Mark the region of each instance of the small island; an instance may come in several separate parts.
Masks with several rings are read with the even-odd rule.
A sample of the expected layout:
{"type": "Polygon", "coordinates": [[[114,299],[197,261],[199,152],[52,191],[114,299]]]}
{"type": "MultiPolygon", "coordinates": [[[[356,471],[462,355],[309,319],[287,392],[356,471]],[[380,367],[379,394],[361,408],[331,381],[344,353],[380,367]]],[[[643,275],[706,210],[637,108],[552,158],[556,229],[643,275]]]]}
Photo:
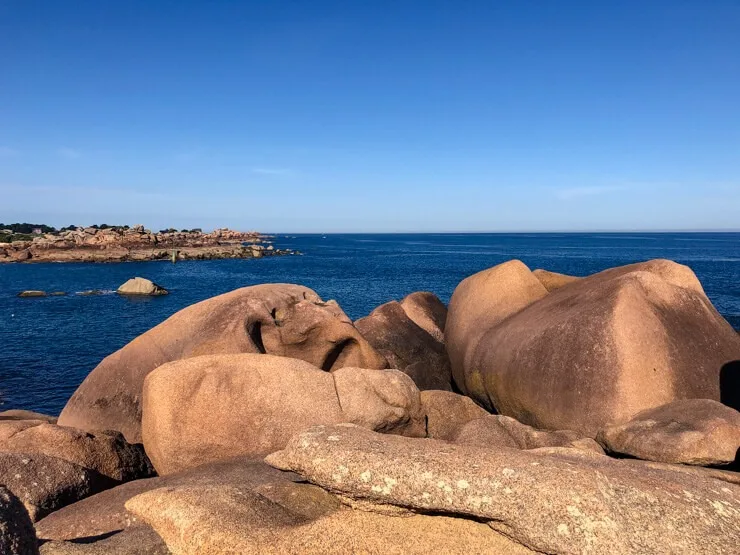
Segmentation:
{"type": "Polygon", "coordinates": [[[257,258],[295,253],[295,251],[277,249],[271,244],[269,236],[254,231],[240,232],[224,228],[205,233],[200,229],[183,230],[167,229],[154,232],[141,225],[125,226],[94,225],[87,227],[69,226],[58,230],[50,226],[33,224],[0,224],[0,263],[19,262],[113,262],[167,260],[175,261],[238,258],[257,258]]]}

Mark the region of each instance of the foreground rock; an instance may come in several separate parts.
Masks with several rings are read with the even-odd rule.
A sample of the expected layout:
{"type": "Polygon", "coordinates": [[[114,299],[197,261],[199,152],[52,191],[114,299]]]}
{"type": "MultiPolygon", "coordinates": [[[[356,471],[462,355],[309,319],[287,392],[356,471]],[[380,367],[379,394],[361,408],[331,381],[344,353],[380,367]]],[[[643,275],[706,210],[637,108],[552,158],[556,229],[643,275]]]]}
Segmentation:
{"type": "Polygon", "coordinates": [[[262,554],[304,553],[310,554],[381,553],[407,553],[411,554],[446,553],[456,554],[477,553],[521,555],[530,552],[481,523],[468,520],[439,516],[411,515],[391,516],[340,507],[339,499],[316,486],[281,481],[263,485],[250,491],[237,483],[208,488],[201,486],[157,489],[131,499],[126,505],[128,509],[150,524],[161,535],[172,552],[184,555],[213,555],[225,553],[262,554]]]}
{"type": "Polygon", "coordinates": [[[678,401],[642,412],[625,424],[611,427],[599,432],[597,439],[607,451],[652,461],[698,465],[727,465],[736,461],[740,452],[740,412],[715,401],[704,399],[690,399],[678,401]]]}
{"type": "Polygon", "coordinates": [[[409,296],[401,302],[392,301],[377,308],[369,315],[356,321],[355,326],[369,343],[388,360],[390,367],[401,370],[412,378],[420,390],[451,390],[451,375],[449,359],[443,342],[440,337],[443,333],[437,324],[446,310],[438,299],[429,293],[417,293],[415,298],[409,296]],[[432,332],[417,324],[412,315],[432,332]],[[429,295],[437,301],[430,300],[429,295]]]}
{"type": "Polygon", "coordinates": [[[452,440],[456,438],[460,431],[468,422],[486,417],[489,413],[476,404],[468,397],[447,391],[428,390],[421,392],[421,399],[422,409],[427,419],[427,437],[444,440],[452,440]]]}
{"type": "Polygon", "coordinates": [[[0,453],[0,481],[22,501],[32,520],[37,520],[57,509],[115,485],[114,481],[93,471],[62,459],[38,454],[8,453],[0,453]]]}
{"type": "Polygon", "coordinates": [[[168,294],[168,291],[164,288],[145,278],[135,277],[127,281],[116,290],[119,295],[144,296],[156,296],[168,294]]]}
{"type": "Polygon", "coordinates": [[[144,554],[166,552],[162,540],[140,519],[126,510],[125,503],[130,499],[142,493],[163,487],[170,488],[201,486],[207,489],[226,484],[237,484],[244,489],[252,490],[264,484],[279,481],[292,481],[301,479],[298,475],[278,471],[262,462],[239,458],[207,465],[169,476],[133,481],[97,494],[55,512],[36,523],[36,531],[39,539],[48,542],[42,549],[42,553],[84,553],[76,542],[87,541],[87,549],[94,553],[144,554]]]}
{"type": "Polygon", "coordinates": [[[612,269],[581,279],[549,292],[523,263],[514,260],[467,278],[456,289],[451,299],[445,333],[455,381],[459,388],[484,406],[540,429],[570,429],[590,437],[608,426],[628,421],[640,412],[678,399],[693,398],[721,399],[720,376],[730,362],[740,360],[740,337],[712,306],[691,269],[668,261],[659,260],[612,269]]]}
{"type": "Polygon", "coordinates": [[[120,433],[109,431],[90,433],[37,420],[0,421],[0,451],[46,455],[65,460],[95,471],[116,481],[127,481],[150,476],[154,471],[141,444],[134,445],[127,443],[120,433]]]}
{"type": "Polygon", "coordinates": [[[104,536],[94,541],[90,538],[85,538],[83,542],[50,541],[42,544],[39,551],[41,555],[170,555],[171,553],[161,538],[151,527],[143,525],[130,527],[109,536],[104,536]]]}
{"type": "Polygon", "coordinates": [[[426,433],[418,390],[409,377],[396,370],[369,370],[346,367],[329,374],[303,361],[276,356],[243,354],[198,357],[166,364],[149,374],[144,384],[142,434],[146,450],[159,474],[165,475],[209,462],[236,456],[262,456],[284,447],[294,434],[316,424],[352,422],[378,431],[423,437],[426,433]]]}
{"type": "Polygon", "coordinates": [[[736,553],[740,540],[740,488],[719,481],[645,467],[637,468],[605,457],[544,456],[505,448],[490,449],[452,444],[429,439],[414,439],[378,434],[357,426],[316,427],[294,437],[286,449],[268,456],[267,462],[279,468],[298,472],[313,483],[346,496],[376,504],[395,505],[421,511],[465,515],[489,522],[490,526],[534,550],[549,553],[722,553],[736,553]]]}
{"type": "Polygon", "coordinates": [[[5,487],[0,486],[0,553],[7,555],[33,555],[38,554],[37,542],[33,527],[28,515],[20,500],[5,487]]]}
{"type": "Polygon", "coordinates": [[[456,443],[474,445],[484,447],[502,447],[528,450],[555,447],[565,447],[586,450],[603,455],[603,451],[597,442],[590,438],[583,438],[578,433],[566,430],[554,431],[538,430],[521,423],[510,417],[498,415],[489,415],[485,417],[470,421],[460,428],[452,439],[456,443]]]}
{"type": "Polygon", "coordinates": [[[200,302],[184,309],[106,358],[90,373],[66,405],[59,418],[59,424],[90,430],[108,429],[121,431],[130,443],[141,443],[141,401],[144,378],[154,369],[168,362],[206,354],[263,353],[302,359],[328,371],[347,366],[370,368],[385,368],[387,361],[372,348],[354,327],[351,321],[334,302],[324,303],[314,291],[298,285],[269,284],[244,288],[200,302]]]}

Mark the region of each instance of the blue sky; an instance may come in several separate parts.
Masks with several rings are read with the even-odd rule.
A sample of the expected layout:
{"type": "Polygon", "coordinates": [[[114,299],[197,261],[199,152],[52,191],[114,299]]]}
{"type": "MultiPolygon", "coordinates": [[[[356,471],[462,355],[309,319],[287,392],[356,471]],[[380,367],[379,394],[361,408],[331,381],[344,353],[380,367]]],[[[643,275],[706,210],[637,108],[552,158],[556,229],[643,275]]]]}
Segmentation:
{"type": "Polygon", "coordinates": [[[468,231],[740,229],[740,4],[736,0],[623,2],[487,1],[176,1],[0,0],[0,221],[35,221],[58,225],[102,223],[143,223],[151,227],[230,227],[280,232],[383,231],[468,231]]]}

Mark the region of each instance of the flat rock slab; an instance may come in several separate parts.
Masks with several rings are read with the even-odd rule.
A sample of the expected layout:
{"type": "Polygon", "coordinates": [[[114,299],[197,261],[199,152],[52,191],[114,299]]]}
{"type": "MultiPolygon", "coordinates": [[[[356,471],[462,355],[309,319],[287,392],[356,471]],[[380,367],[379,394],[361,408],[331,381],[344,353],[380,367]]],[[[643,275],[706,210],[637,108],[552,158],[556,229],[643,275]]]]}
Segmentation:
{"type": "Polygon", "coordinates": [[[351,425],[319,426],[295,436],[285,450],[269,455],[265,461],[279,468],[298,472],[312,482],[334,492],[374,503],[400,506],[419,511],[465,515],[488,521],[490,526],[534,550],[549,553],[612,553],[633,554],[656,553],[711,553],[736,554],[740,539],[740,488],[732,484],[683,473],[625,464],[602,456],[548,456],[507,448],[490,449],[432,440],[383,435],[351,425]]]}
{"type": "Polygon", "coordinates": [[[740,454],[740,412],[719,402],[707,399],[681,400],[641,412],[628,423],[607,428],[598,434],[597,440],[609,451],[651,461],[697,465],[726,465],[735,462],[740,454]]]}

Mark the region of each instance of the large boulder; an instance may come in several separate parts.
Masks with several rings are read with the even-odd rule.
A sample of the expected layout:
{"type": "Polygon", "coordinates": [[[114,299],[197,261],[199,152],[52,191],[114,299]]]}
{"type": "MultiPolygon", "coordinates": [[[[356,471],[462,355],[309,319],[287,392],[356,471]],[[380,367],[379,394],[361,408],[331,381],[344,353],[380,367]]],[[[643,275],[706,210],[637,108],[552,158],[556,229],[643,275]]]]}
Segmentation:
{"type": "Polygon", "coordinates": [[[120,295],[141,296],[152,296],[167,295],[169,291],[146,278],[136,277],[127,281],[118,288],[116,292],[120,295]]]}
{"type": "Polygon", "coordinates": [[[0,452],[0,481],[22,501],[32,520],[35,521],[64,506],[113,486],[116,482],[96,472],[59,458],[37,454],[7,453],[0,452]]]}
{"type": "Polygon", "coordinates": [[[354,328],[351,321],[334,302],[324,303],[314,291],[302,286],[285,284],[268,284],[244,288],[209,299],[185,308],[106,358],[91,372],[72,396],[59,417],[59,424],[89,430],[111,429],[121,431],[129,442],[141,443],[141,399],[144,380],[149,372],[168,362],[206,354],[263,353],[302,359],[330,371],[342,367],[386,368],[387,363],[354,328]]]}
{"type": "Polygon", "coordinates": [[[611,269],[576,281],[549,292],[523,263],[514,260],[470,277],[461,283],[452,296],[445,332],[454,378],[460,389],[485,407],[540,429],[570,429],[592,438],[603,428],[628,421],[638,413],[678,399],[701,398],[720,400],[720,376],[729,363],[740,359],[740,337],[713,307],[691,269],[663,259],[611,269]]]}
{"type": "MultiPolygon", "coordinates": [[[[414,298],[407,297],[401,302],[391,301],[375,309],[367,316],[356,321],[355,326],[374,348],[388,360],[390,367],[401,370],[412,378],[420,390],[451,390],[451,376],[449,359],[443,342],[440,338],[443,332],[436,325],[442,313],[429,297],[416,294],[414,298]],[[420,326],[412,316],[425,326],[420,326]]],[[[442,304],[437,298],[437,303],[442,304]]]]}
{"type": "Polygon", "coordinates": [[[486,417],[490,414],[478,405],[468,397],[447,391],[426,390],[420,393],[422,409],[427,419],[427,437],[444,440],[453,440],[458,434],[461,428],[471,421],[486,417]]]}
{"type": "Polygon", "coordinates": [[[438,341],[444,343],[444,336],[445,324],[447,316],[447,307],[437,296],[430,292],[422,291],[412,293],[403,298],[400,303],[404,311],[408,317],[438,341]]]}
{"type": "Polygon", "coordinates": [[[234,456],[263,456],[284,446],[294,434],[316,424],[352,422],[385,432],[424,436],[426,432],[417,389],[409,377],[396,370],[371,370],[345,367],[330,374],[304,361],[275,356],[242,354],[204,356],[169,363],[150,373],[145,382],[143,398],[143,439],[146,450],[159,474],[163,475],[234,456]]]}
{"type": "Polygon", "coordinates": [[[629,422],[602,430],[596,439],[610,452],[658,462],[700,465],[725,465],[740,461],[740,412],[715,401],[704,399],[688,399],[677,401],[639,413],[629,422]]]}
{"type": "Polygon", "coordinates": [[[28,514],[20,500],[10,491],[6,487],[0,486],[0,553],[7,555],[38,555],[37,541],[33,526],[28,514]]]}
{"type": "Polygon", "coordinates": [[[133,498],[126,505],[129,510],[150,524],[162,537],[172,552],[184,555],[219,555],[225,553],[254,554],[273,554],[296,553],[322,555],[336,555],[350,553],[384,553],[425,555],[429,553],[448,553],[458,555],[472,553],[524,555],[532,552],[481,523],[461,518],[407,514],[395,516],[341,507],[339,499],[316,486],[277,481],[249,491],[237,483],[208,488],[201,486],[156,489],[133,498]]]}
{"type": "Polygon", "coordinates": [[[150,476],[153,472],[153,468],[141,444],[130,445],[119,432],[105,431],[92,433],[37,420],[0,420],[0,451],[34,454],[41,454],[59,458],[93,470],[116,481],[128,481],[150,476]]]}
{"type": "Polygon", "coordinates": [[[267,456],[267,462],[281,469],[295,471],[317,485],[360,502],[383,506],[394,505],[425,513],[468,516],[484,522],[537,552],[570,554],[591,553],[643,554],[648,553],[698,553],[735,554],[740,543],[740,487],[713,479],[630,464],[602,456],[545,455],[521,450],[458,445],[431,439],[417,439],[378,434],[366,429],[346,424],[315,427],[293,437],[285,450],[267,456]]]}
{"type": "Polygon", "coordinates": [[[51,541],[43,543],[39,550],[40,555],[168,555],[172,553],[158,534],[150,526],[142,525],[129,527],[110,535],[105,535],[98,538],[83,538],[80,542],[64,541],[51,541]]]}

